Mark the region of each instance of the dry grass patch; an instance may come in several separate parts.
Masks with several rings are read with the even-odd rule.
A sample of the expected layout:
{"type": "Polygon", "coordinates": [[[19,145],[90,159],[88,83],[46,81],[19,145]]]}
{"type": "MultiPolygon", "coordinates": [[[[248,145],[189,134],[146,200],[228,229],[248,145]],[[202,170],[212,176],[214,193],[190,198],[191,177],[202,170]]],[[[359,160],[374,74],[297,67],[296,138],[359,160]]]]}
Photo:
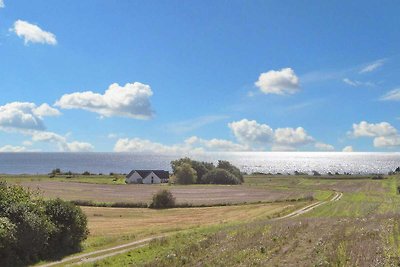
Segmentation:
{"type": "Polygon", "coordinates": [[[86,242],[86,247],[94,247],[108,245],[125,240],[136,239],[151,235],[217,224],[240,222],[246,222],[261,218],[271,217],[275,214],[297,207],[300,204],[276,203],[271,204],[263,204],[239,206],[214,207],[200,208],[192,208],[160,210],[128,208],[81,207],[88,218],[88,223],[90,234],[89,238],[86,242]]]}

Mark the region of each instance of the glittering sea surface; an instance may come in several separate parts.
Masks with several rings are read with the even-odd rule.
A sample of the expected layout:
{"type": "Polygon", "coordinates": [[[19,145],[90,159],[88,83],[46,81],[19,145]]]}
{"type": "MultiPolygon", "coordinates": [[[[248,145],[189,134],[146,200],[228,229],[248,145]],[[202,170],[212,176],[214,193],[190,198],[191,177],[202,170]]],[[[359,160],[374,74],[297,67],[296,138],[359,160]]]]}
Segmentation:
{"type": "MultiPolygon", "coordinates": [[[[243,171],[249,173],[255,172],[274,173],[292,173],[298,171],[310,173],[315,170],[322,174],[329,172],[348,172],[353,174],[386,173],[393,170],[400,165],[400,153],[360,153],[354,152],[350,153],[336,152],[236,152],[232,153],[205,153],[189,155],[193,159],[215,163],[219,160],[228,160],[237,166],[243,171]]],[[[120,153],[0,153],[0,173],[7,174],[43,174],[48,173],[55,168],[60,168],[64,171],[80,172],[87,171],[94,173],[107,173],[111,172],[126,173],[133,169],[161,169],[170,170],[170,161],[187,155],[155,154],[120,153]]]]}

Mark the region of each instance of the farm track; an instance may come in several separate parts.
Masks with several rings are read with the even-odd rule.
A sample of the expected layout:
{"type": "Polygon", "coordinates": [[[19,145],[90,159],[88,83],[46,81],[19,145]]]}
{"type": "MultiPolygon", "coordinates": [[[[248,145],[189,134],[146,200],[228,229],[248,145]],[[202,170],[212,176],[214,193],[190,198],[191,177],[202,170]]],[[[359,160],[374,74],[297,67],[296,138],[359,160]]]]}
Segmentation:
{"type": "MultiPolygon", "coordinates": [[[[167,235],[160,235],[151,237],[112,247],[111,248],[103,249],[75,256],[67,257],[61,260],[41,265],[35,267],[46,267],[63,265],[64,266],[73,266],[80,265],[86,263],[93,262],[130,251],[144,246],[150,242],[162,238],[167,237],[167,235]]],[[[344,193],[339,192],[335,192],[335,195],[329,200],[316,202],[305,207],[299,209],[281,217],[271,219],[271,221],[275,221],[280,220],[297,217],[310,211],[320,206],[330,202],[335,202],[340,200],[344,193]]]]}

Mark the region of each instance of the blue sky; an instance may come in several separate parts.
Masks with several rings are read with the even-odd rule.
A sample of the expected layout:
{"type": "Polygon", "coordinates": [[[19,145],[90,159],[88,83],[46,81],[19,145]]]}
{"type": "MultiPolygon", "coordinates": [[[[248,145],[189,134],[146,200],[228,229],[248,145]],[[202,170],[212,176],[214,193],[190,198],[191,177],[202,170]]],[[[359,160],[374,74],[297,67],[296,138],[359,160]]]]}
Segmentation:
{"type": "Polygon", "coordinates": [[[90,1],[36,1],[0,0],[0,151],[155,151],[159,152],[226,151],[365,151],[399,151],[400,145],[400,63],[400,4],[396,1],[274,1],[90,1]]]}

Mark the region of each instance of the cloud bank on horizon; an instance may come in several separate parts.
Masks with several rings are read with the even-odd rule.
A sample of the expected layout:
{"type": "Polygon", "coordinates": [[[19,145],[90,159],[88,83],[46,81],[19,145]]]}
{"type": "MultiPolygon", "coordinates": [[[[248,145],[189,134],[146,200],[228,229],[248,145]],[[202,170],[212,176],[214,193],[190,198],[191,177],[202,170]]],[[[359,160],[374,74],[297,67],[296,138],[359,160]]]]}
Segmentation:
{"type": "MultiPolygon", "coordinates": [[[[211,12],[205,17],[201,14],[195,15],[202,23],[196,26],[197,34],[191,30],[192,21],[182,16],[185,12],[177,12],[175,16],[186,23],[171,22],[167,13],[160,9],[159,23],[149,24],[153,17],[141,16],[155,9],[143,3],[136,19],[115,16],[111,13],[104,17],[104,25],[99,25],[97,20],[103,7],[81,6],[92,10],[85,19],[80,19],[70,6],[53,3],[22,4],[0,0],[0,15],[7,14],[1,25],[0,49],[0,72],[5,74],[0,87],[7,91],[0,98],[0,152],[48,151],[79,152],[99,151],[177,153],[199,153],[212,151],[399,151],[400,143],[398,103],[400,99],[399,79],[397,73],[399,58],[387,47],[378,47],[379,38],[359,49],[356,56],[345,37],[351,33],[351,29],[337,28],[336,37],[326,36],[327,42],[314,37],[314,28],[307,20],[317,20],[324,25],[331,23],[311,13],[309,18],[291,23],[278,14],[268,13],[277,20],[275,27],[253,28],[258,34],[252,35],[242,28],[251,21],[266,26],[256,14],[264,16],[270,6],[282,4],[264,3],[251,10],[256,15],[243,21],[238,15],[235,28],[227,22],[233,18],[228,12],[221,17],[211,12]],[[280,36],[283,29],[292,33],[294,42],[280,36]],[[226,22],[219,24],[221,29],[213,29],[217,18],[226,22]],[[52,9],[56,15],[63,11],[64,18],[43,11],[52,9]],[[310,50],[305,44],[312,46],[318,43],[321,48],[310,50]],[[169,36],[159,34],[168,29],[169,36]],[[219,38],[221,48],[217,45],[215,35],[219,38]],[[17,10],[33,10],[31,14],[17,10]],[[234,43],[231,36],[238,37],[234,43]]],[[[392,32],[393,24],[381,24],[382,34],[392,32]]],[[[387,34],[392,41],[387,43],[396,43],[400,38],[387,34]]],[[[206,5],[200,4],[195,10],[208,10],[206,5]]],[[[240,5],[236,4],[231,8],[242,13],[240,5]]],[[[372,18],[365,23],[371,27],[376,21],[372,18]]],[[[384,9],[386,15],[396,17],[389,9],[384,9]]],[[[330,8],[321,7],[321,12],[329,13],[330,8]]],[[[368,35],[368,27],[362,27],[363,33],[368,35]]],[[[353,20],[339,22],[353,25],[353,20]]],[[[128,4],[125,13],[134,7],[128,4]]]]}

